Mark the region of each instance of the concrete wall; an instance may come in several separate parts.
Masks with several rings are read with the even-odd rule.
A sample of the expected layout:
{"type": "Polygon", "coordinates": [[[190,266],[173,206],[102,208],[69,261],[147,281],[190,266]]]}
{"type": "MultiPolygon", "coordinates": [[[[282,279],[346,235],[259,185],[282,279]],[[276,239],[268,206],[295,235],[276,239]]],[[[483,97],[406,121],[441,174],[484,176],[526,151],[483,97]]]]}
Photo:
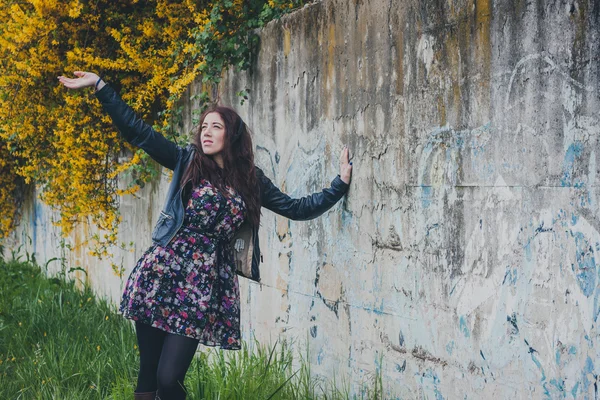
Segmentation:
{"type": "MultiPolygon", "coordinates": [[[[338,158],[344,143],[350,146],[355,169],[348,197],[320,219],[295,223],[264,210],[261,233],[263,285],[241,280],[244,338],[270,342],[278,336],[309,343],[313,373],[351,377],[353,393],[376,372],[383,374],[384,398],[598,398],[600,273],[596,260],[600,251],[600,223],[597,190],[600,127],[598,95],[600,4],[593,1],[386,0],[327,0],[309,6],[266,27],[261,33],[261,48],[249,73],[228,72],[221,88],[222,102],[237,105],[236,91],[250,88],[250,100],[238,108],[255,133],[256,161],[281,189],[296,197],[321,189],[338,173],[338,158]]],[[[164,195],[167,176],[159,185],[145,188],[140,199],[123,198],[123,238],[136,240],[135,253],[119,253],[118,258],[129,270],[149,242],[149,234],[164,195]]],[[[33,202],[17,238],[33,234],[38,258],[49,259],[57,244],[46,207],[33,202]]],[[[122,285],[105,264],[94,261],[82,252],[69,255],[69,262],[85,264],[98,291],[117,299],[122,285]]],[[[75,242],[86,233],[84,228],[69,239],[75,242]]]]}

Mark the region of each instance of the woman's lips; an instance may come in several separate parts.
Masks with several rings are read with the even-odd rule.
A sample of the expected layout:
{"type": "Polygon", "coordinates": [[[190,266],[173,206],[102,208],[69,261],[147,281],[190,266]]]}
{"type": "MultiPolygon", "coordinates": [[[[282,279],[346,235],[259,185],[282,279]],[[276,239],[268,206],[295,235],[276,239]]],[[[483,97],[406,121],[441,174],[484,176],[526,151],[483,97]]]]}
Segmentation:
{"type": "Polygon", "coordinates": [[[203,144],[208,145],[206,144],[211,144],[214,142],[210,141],[204,141],[203,144]]]}

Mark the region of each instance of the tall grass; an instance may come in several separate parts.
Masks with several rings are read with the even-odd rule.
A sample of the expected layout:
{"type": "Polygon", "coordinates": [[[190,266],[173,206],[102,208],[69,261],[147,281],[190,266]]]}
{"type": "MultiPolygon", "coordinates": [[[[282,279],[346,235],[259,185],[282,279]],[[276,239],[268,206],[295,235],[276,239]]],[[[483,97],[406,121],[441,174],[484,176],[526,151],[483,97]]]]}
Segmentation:
{"type": "MultiPolygon", "coordinates": [[[[0,399],[86,399],[132,399],[139,365],[139,356],[135,334],[131,322],[116,314],[114,305],[96,297],[89,286],[79,291],[72,281],[56,277],[48,279],[40,267],[30,262],[4,262],[0,256],[0,399]]],[[[350,399],[348,383],[342,381],[341,390],[336,381],[324,382],[312,376],[307,356],[299,355],[295,363],[291,343],[278,341],[271,347],[264,346],[255,341],[252,352],[245,341],[240,351],[224,351],[216,349],[201,353],[194,359],[186,378],[189,399],[350,399]]],[[[361,399],[381,399],[381,379],[376,376],[372,389],[369,385],[361,391],[361,399]]]]}

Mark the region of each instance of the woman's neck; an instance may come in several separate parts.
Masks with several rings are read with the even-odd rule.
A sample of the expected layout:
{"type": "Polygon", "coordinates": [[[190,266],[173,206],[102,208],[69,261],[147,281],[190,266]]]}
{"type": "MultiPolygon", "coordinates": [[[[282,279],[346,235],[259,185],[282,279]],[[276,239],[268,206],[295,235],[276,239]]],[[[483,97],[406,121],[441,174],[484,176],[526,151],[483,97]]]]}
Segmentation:
{"type": "Polygon", "coordinates": [[[221,169],[223,169],[224,165],[222,156],[220,155],[222,154],[215,154],[212,158],[221,169]]]}

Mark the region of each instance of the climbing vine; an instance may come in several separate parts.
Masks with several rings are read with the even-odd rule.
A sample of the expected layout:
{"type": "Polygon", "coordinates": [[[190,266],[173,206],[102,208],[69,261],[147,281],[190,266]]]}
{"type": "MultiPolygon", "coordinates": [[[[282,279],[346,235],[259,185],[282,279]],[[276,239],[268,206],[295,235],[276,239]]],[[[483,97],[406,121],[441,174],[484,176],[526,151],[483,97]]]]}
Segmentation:
{"type": "Polygon", "coordinates": [[[303,4],[305,0],[209,0],[205,1],[175,0],[92,0],[0,0],[0,62],[3,70],[0,79],[0,238],[7,235],[15,224],[16,209],[14,193],[18,180],[41,187],[41,200],[60,212],[60,226],[67,235],[77,223],[87,221],[98,226],[104,234],[86,239],[93,255],[104,258],[117,243],[117,228],[121,219],[118,210],[118,196],[133,193],[157,174],[156,165],[140,151],[123,142],[91,91],[70,91],[57,83],[57,75],[71,75],[75,70],[95,71],[122,93],[124,100],[157,129],[175,140],[186,141],[185,135],[178,131],[179,99],[191,82],[200,78],[207,88],[219,82],[223,69],[232,65],[241,70],[248,68],[256,37],[253,31],[272,19],[303,4]],[[130,174],[132,184],[125,188],[116,187],[119,174],[130,174]]]}

